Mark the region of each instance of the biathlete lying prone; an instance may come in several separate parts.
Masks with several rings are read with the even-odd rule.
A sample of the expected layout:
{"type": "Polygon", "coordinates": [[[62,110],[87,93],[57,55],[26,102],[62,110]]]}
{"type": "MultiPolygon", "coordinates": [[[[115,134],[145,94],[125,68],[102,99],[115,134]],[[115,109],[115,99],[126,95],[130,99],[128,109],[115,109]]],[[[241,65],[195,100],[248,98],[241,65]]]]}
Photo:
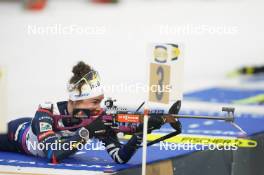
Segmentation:
{"type": "MultiPolygon", "coordinates": [[[[109,154],[116,163],[125,163],[129,161],[141,143],[142,137],[142,132],[136,133],[130,138],[126,144],[121,144],[118,139],[117,135],[111,127],[101,120],[95,120],[87,126],[76,129],[58,131],[54,126],[58,124],[62,126],[70,126],[73,124],[63,120],[59,123],[55,123],[54,118],[55,110],[52,104],[47,104],[43,105],[40,105],[33,118],[22,118],[11,121],[8,124],[8,133],[0,135],[0,150],[5,151],[18,152],[30,155],[44,157],[48,159],[50,163],[57,163],[78,151],[76,145],[81,144],[86,144],[89,139],[96,138],[103,142],[106,149],[109,154]],[[54,150],[51,146],[52,144],[71,145],[70,149],[60,149],[54,150]],[[32,145],[41,143],[45,147],[41,149],[37,146],[36,149],[32,149],[32,145]]],[[[70,79],[68,84],[69,100],[57,103],[58,112],[62,115],[71,115],[77,117],[81,117],[86,113],[90,113],[86,115],[100,116],[103,112],[100,105],[101,102],[104,98],[103,88],[97,71],[93,70],[89,65],[81,61],[73,67],[72,71],[73,75],[70,79]]],[[[163,118],[155,116],[150,116],[148,127],[154,129],[159,129],[164,123],[163,118]]],[[[178,128],[181,128],[180,123],[177,119],[178,128]]]]}

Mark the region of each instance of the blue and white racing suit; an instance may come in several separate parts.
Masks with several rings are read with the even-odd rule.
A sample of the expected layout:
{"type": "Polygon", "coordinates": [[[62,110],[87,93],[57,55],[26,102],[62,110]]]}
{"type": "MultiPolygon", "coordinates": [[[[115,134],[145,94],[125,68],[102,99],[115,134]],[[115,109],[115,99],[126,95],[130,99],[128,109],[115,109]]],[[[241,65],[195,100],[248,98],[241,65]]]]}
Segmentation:
{"type": "MultiPolygon", "coordinates": [[[[54,129],[54,125],[53,114],[52,110],[45,108],[39,108],[36,112],[34,118],[22,118],[11,121],[8,124],[8,134],[0,134],[0,150],[3,151],[21,152],[22,153],[46,158],[52,163],[57,163],[78,151],[76,145],[81,144],[86,144],[87,140],[83,139],[79,134],[79,129],[72,131],[59,131],[59,132],[54,129]],[[74,145],[68,149],[53,149],[54,144],[67,145],[74,145]]],[[[112,133],[101,139],[104,144],[107,151],[114,161],[118,163],[126,163],[133,156],[141,142],[142,137],[135,135],[124,145],[120,143],[116,135],[112,133]]],[[[57,105],[60,114],[64,115],[68,114],[67,107],[67,100],[62,102],[58,102],[57,105]]]]}

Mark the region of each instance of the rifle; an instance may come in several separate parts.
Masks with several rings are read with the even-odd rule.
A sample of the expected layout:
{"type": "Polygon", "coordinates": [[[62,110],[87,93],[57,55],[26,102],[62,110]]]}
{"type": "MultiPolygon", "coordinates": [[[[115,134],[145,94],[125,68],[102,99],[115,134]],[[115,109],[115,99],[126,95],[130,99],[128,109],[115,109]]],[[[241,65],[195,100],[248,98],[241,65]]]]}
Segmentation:
{"type": "MultiPolygon", "coordinates": [[[[128,111],[126,108],[119,108],[113,104],[116,100],[109,99],[105,101],[105,110],[102,110],[99,114],[93,115],[86,114],[82,117],[77,117],[70,115],[54,115],[54,121],[55,125],[54,126],[55,130],[59,131],[66,130],[72,130],[87,126],[93,122],[96,119],[100,118],[107,125],[113,129],[115,133],[121,133],[130,135],[142,132],[143,124],[143,120],[145,115],[154,116],[161,116],[164,122],[165,123],[169,123],[170,125],[175,131],[172,132],[148,143],[147,146],[149,146],[159,142],[175,136],[181,133],[181,129],[179,126],[177,119],[181,118],[194,119],[199,119],[222,120],[230,123],[242,132],[245,133],[238,125],[234,123],[234,118],[235,120],[234,114],[235,108],[225,107],[221,108],[223,112],[227,112],[227,116],[207,116],[185,115],[180,115],[178,114],[180,110],[181,106],[181,101],[176,101],[170,108],[168,113],[166,113],[162,110],[158,110],[144,111],[144,113],[138,111],[144,106],[144,101],[135,112],[128,111]],[[70,126],[59,125],[62,121],[65,123],[70,123],[70,126]]],[[[151,128],[148,132],[152,132],[151,128]]]]}

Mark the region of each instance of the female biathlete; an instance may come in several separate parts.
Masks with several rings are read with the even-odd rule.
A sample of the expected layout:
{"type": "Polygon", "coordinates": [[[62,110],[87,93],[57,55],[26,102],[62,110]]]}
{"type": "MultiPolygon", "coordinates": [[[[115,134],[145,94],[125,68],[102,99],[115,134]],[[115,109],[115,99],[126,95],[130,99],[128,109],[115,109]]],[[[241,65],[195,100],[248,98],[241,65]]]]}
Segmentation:
{"type": "MultiPolygon", "coordinates": [[[[96,120],[87,126],[79,128],[74,130],[58,131],[54,128],[54,120],[53,116],[55,112],[52,104],[46,104],[44,105],[40,105],[33,118],[22,118],[11,121],[8,124],[8,133],[0,135],[0,150],[5,151],[18,152],[30,155],[44,157],[48,159],[50,163],[57,163],[78,151],[75,143],[84,145],[89,139],[96,138],[103,142],[107,151],[114,161],[121,164],[129,161],[141,143],[142,138],[142,134],[134,134],[126,144],[121,144],[118,139],[114,131],[101,120],[96,120]],[[69,149],[52,149],[52,144],[69,145],[73,146],[69,149]],[[44,145],[44,149],[39,147],[31,147],[35,144],[39,144],[44,145]]],[[[73,75],[70,79],[68,84],[69,100],[57,103],[57,110],[62,115],[73,115],[78,117],[79,114],[83,115],[84,110],[88,110],[92,113],[99,113],[101,110],[100,104],[104,97],[103,89],[97,72],[84,62],[80,61],[72,70],[73,75]]],[[[164,123],[161,117],[150,117],[148,127],[156,129],[159,129],[164,123]]],[[[59,125],[66,126],[71,125],[62,121],[59,125]]]]}

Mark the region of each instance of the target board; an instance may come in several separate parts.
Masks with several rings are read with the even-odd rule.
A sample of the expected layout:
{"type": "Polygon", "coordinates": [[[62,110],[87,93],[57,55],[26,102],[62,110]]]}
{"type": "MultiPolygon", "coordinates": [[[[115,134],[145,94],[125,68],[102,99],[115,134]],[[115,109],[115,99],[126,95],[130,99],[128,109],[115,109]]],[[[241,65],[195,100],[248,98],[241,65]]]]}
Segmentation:
{"type": "Polygon", "coordinates": [[[151,45],[150,49],[150,53],[149,78],[149,101],[152,102],[159,103],[168,104],[177,100],[182,100],[183,84],[183,61],[181,47],[177,44],[166,43],[162,44],[155,44],[151,45]]]}

